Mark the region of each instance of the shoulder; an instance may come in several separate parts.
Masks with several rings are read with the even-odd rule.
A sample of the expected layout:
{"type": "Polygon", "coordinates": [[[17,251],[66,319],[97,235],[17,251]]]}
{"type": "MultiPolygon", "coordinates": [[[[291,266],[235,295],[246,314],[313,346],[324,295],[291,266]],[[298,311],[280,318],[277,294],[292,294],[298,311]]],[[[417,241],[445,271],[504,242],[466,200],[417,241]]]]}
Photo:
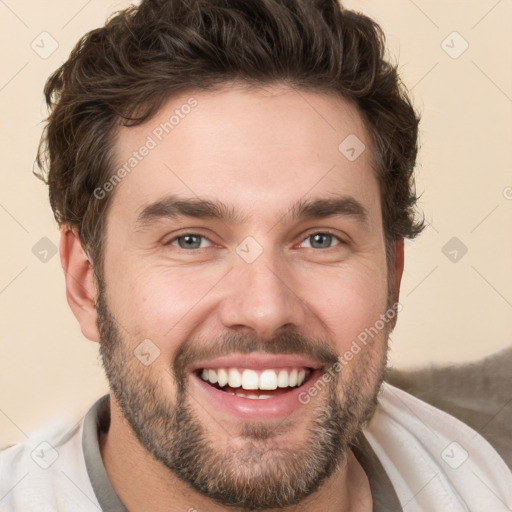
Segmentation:
{"type": "Polygon", "coordinates": [[[0,492],[2,512],[36,512],[72,511],[76,510],[86,511],[91,509],[98,510],[97,502],[86,472],[81,442],[82,432],[82,421],[73,426],[62,422],[47,426],[31,434],[25,442],[3,447],[0,451],[0,492]]]}
{"type": "Polygon", "coordinates": [[[465,364],[450,366],[437,366],[407,371],[391,369],[386,380],[393,385],[457,418],[480,434],[495,448],[511,469],[512,466],[512,376],[512,346],[480,360],[465,364]]]}
{"type": "Polygon", "coordinates": [[[512,507],[512,474],[496,450],[481,436],[470,427],[456,418],[385,382],[382,388],[379,400],[379,404],[365,430],[365,435],[389,477],[403,506],[408,505],[408,510],[466,510],[469,505],[476,510],[508,511],[502,504],[512,507]]]}

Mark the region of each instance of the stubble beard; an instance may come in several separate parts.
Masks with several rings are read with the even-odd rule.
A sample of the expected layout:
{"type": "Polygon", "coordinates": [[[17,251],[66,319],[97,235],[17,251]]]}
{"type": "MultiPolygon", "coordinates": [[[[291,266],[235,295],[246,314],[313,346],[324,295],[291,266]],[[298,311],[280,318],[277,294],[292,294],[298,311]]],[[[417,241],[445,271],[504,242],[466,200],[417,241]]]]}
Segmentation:
{"type": "MultiPolygon", "coordinates": [[[[198,417],[193,407],[195,401],[188,398],[188,384],[183,365],[197,354],[190,344],[184,343],[169,372],[174,376],[177,392],[173,398],[162,391],[158,375],[152,368],[142,365],[132,352],[137,343],[122,337],[116,321],[106,304],[104,287],[100,285],[97,308],[100,337],[100,352],[111,390],[122,412],[142,446],[167,468],[202,495],[211,499],[221,505],[246,510],[271,510],[296,505],[314,493],[345,461],[355,437],[373,413],[386,368],[388,332],[384,332],[384,339],[378,344],[369,344],[360,351],[349,366],[343,368],[308,405],[311,421],[301,449],[291,450],[279,446],[279,436],[293,428],[293,423],[285,421],[279,426],[262,423],[246,423],[242,426],[237,441],[238,448],[231,451],[214,444],[206,426],[198,417]]],[[[293,353],[296,346],[313,347],[313,342],[294,332],[277,337],[265,344],[240,335],[227,337],[224,345],[243,353],[265,350],[274,353],[293,353]]],[[[326,358],[333,355],[326,349],[326,358]]],[[[212,417],[212,424],[219,423],[212,417]]]]}

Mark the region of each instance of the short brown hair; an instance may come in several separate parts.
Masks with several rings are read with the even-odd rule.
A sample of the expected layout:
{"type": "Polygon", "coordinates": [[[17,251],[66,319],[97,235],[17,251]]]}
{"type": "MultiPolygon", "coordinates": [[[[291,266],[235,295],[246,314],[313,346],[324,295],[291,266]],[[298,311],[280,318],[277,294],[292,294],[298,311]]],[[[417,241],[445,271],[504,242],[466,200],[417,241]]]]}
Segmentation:
{"type": "Polygon", "coordinates": [[[105,220],[112,194],[100,200],[92,193],[110,178],[114,171],[112,150],[119,125],[132,126],[148,120],[171,95],[193,87],[212,88],[234,81],[257,85],[281,82],[300,90],[338,94],[356,104],[371,137],[372,151],[381,194],[383,223],[389,265],[393,241],[417,236],[424,227],[424,221],[415,221],[416,196],[413,171],[416,159],[419,116],[415,113],[395,66],[385,60],[385,40],[381,28],[367,16],[345,9],[335,0],[143,0],[141,4],[116,13],[105,25],[84,35],[72,51],[67,61],[49,77],[44,90],[50,113],[40,144],[37,159],[42,177],[49,186],[50,201],[57,223],[77,226],[79,235],[94,262],[97,275],[101,268],[105,220]]]}

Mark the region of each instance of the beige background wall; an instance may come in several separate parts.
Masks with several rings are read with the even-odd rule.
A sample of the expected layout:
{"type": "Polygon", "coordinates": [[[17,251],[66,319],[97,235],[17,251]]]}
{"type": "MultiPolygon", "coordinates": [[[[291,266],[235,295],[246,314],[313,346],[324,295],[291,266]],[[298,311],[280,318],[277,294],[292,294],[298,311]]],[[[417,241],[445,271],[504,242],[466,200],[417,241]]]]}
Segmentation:
{"type": "MultiPolygon", "coordinates": [[[[512,29],[512,2],[508,0],[432,0],[350,1],[346,5],[374,16],[385,29],[392,54],[398,58],[403,77],[423,115],[421,152],[417,173],[417,188],[422,194],[421,206],[431,225],[417,241],[406,245],[406,265],[401,297],[403,308],[392,342],[392,362],[398,367],[471,360],[512,344],[512,29]],[[455,236],[455,245],[442,249],[455,236]],[[468,248],[462,257],[461,244],[468,248]]],[[[78,419],[95,398],[107,391],[97,354],[97,346],[83,337],[67,305],[59,257],[51,251],[58,243],[58,232],[49,208],[46,187],[30,174],[45,112],[41,93],[46,77],[65,60],[72,46],[83,33],[102,24],[107,15],[129,3],[109,0],[6,0],[0,3],[2,62],[0,77],[2,164],[0,196],[0,221],[2,244],[0,282],[1,341],[0,350],[0,442],[22,440],[35,427],[63,414],[78,419]]]]}

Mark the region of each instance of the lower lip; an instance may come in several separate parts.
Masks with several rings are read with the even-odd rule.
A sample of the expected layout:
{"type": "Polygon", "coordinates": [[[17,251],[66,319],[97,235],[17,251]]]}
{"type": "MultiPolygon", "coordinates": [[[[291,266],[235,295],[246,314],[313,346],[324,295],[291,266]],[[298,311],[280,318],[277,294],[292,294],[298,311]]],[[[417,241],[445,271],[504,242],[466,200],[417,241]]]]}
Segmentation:
{"type": "MultiPolygon", "coordinates": [[[[299,387],[295,388],[284,394],[266,399],[250,399],[233,395],[227,392],[222,391],[212,386],[204,381],[195,374],[191,374],[191,379],[195,389],[205,396],[208,403],[217,412],[224,412],[231,416],[234,416],[243,421],[260,420],[279,420],[287,417],[304,405],[299,399],[300,395],[310,388],[321,375],[316,369],[311,374],[308,380],[299,387]]],[[[265,394],[264,389],[260,393],[265,394]]],[[[242,388],[239,389],[243,392],[242,388]]]]}

